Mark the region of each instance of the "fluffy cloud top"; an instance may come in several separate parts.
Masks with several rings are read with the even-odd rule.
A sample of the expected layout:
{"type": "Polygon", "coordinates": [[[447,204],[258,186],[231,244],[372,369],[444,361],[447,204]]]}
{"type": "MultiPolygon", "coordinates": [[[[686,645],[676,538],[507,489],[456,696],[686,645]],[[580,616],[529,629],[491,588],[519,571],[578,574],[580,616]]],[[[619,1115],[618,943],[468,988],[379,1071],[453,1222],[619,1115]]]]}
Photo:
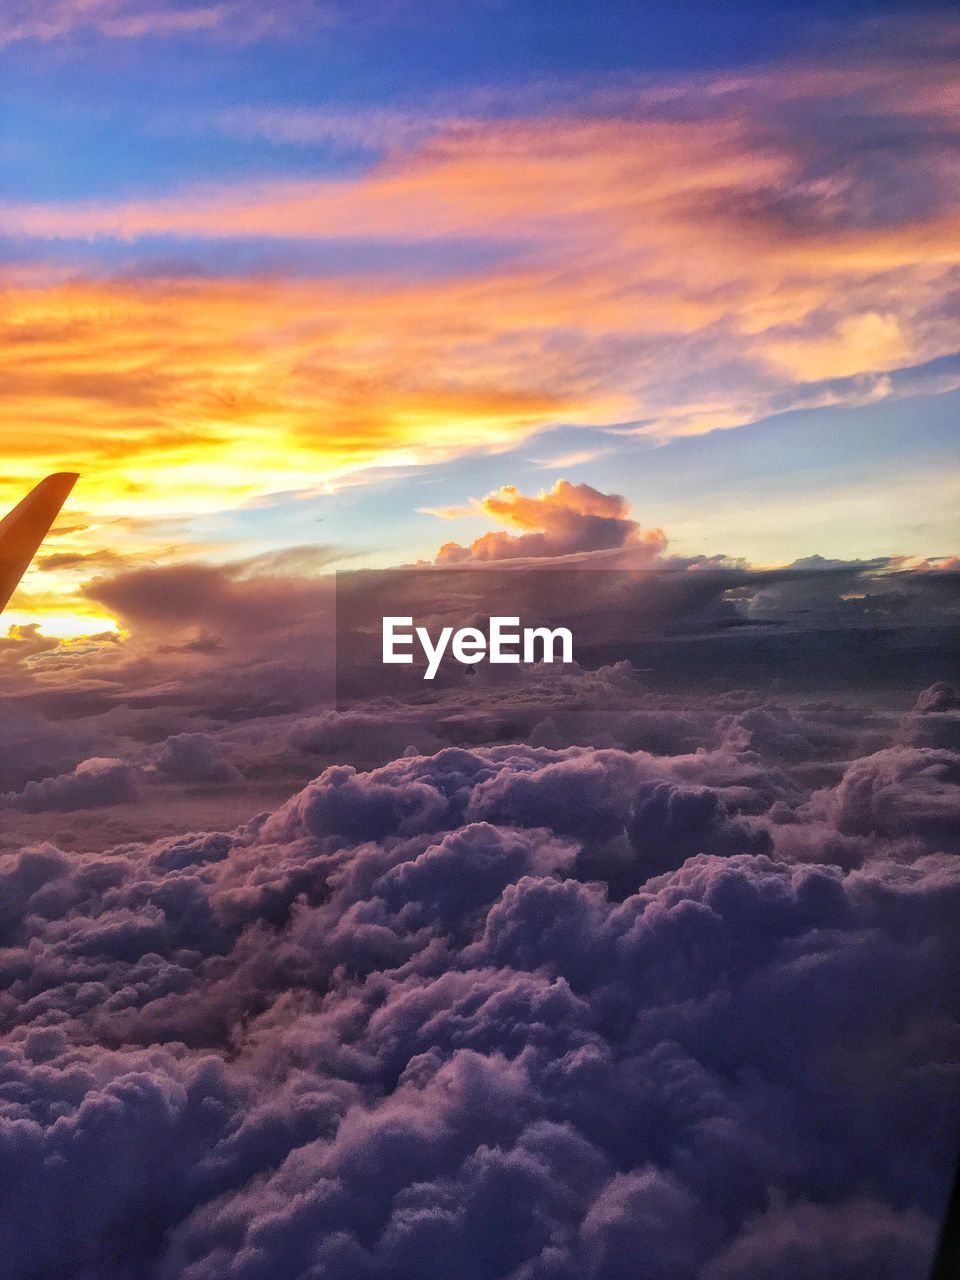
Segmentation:
{"type": "Polygon", "coordinates": [[[631,518],[626,500],[619,495],[602,493],[587,484],[574,484],[560,478],[552,489],[535,497],[525,496],[510,484],[488,495],[478,505],[494,521],[525,531],[517,534],[498,531],[484,534],[466,548],[455,542],[443,544],[436,560],[440,565],[525,558],[561,557],[580,553],[632,547],[644,553],[643,558],[653,561],[666,547],[666,538],[660,529],[643,532],[638,523],[631,518]]]}
{"type": "MultiPolygon", "coordinates": [[[[876,576],[883,564],[757,574],[667,560],[661,533],[643,534],[621,498],[563,482],[533,499],[509,487],[487,497],[483,509],[507,528],[457,552],[466,566],[491,559],[602,563],[621,555],[679,572],[651,575],[577,573],[579,607],[654,647],[665,637],[685,679],[661,694],[628,662],[547,671],[497,688],[486,673],[416,704],[365,695],[348,710],[331,711],[319,636],[330,631],[329,586],[268,563],[132,567],[87,587],[131,622],[132,637],[71,648],[13,635],[3,655],[12,682],[0,755],[10,819],[46,835],[0,857],[0,1247],[12,1280],[417,1280],[631,1280],[640,1264],[649,1280],[772,1280],[790,1269],[816,1280],[857,1280],[867,1263],[882,1280],[924,1280],[949,1182],[960,1048],[955,949],[960,890],[960,763],[955,690],[938,681],[908,711],[718,687],[705,695],[689,638],[708,637],[701,662],[713,668],[732,640],[751,685],[771,622],[799,611],[811,624],[783,634],[820,671],[830,626],[863,620],[858,638],[880,632],[902,685],[889,619],[951,620],[936,574],[876,576]],[[241,804],[244,821],[215,831],[177,807],[193,791],[241,804]],[[84,836],[125,807],[155,840],[84,836]],[[283,803],[255,803],[254,779],[311,779],[283,803]]],[[[429,586],[460,576],[418,570],[429,586]]]]}
{"type": "Polygon", "coordinates": [[[240,778],[239,771],[219,753],[215,744],[208,735],[184,733],[170,736],[164,743],[156,759],[156,767],[159,772],[176,781],[189,783],[231,782],[240,778]]]}
{"type": "Polygon", "coordinates": [[[97,807],[130,801],[136,798],[136,770],[128,763],[119,759],[92,757],[81,762],[70,772],[28,782],[21,792],[0,796],[0,803],[29,812],[64,811],[97,807]]]}
{"type": "MultiPolygon", "coordinates": [[[[960,758],[940,749],[889,745],[839,767],[835,784],[812,789],[784,764],[875,732],[871,713],[828,705],[760,717],[730,696],[727,713],[669,710],[656,733],[674,752],[513,744],[402,755],[373,770],[332,765],[285,804],[231,832],[191,833],[90,855],[43,845],[0,858],[0,1243],[10,1279],[243,1280],[628,1280],[640,1266],[650,1280],[772,1280],[787,1271],[817,1279],[923,1280],[950,1180],[960,1037],[955,960],[960,864],[945,848],[946,814],[960,812],[960,758]]],[[[321,748],[337,749],[336,716],[313,727],[321,748]]],[[[932,690],[914,714],[926,714],[954,695],[932,690]]],[[[651,710],[636,733],[653,735],[651,710]]]]}

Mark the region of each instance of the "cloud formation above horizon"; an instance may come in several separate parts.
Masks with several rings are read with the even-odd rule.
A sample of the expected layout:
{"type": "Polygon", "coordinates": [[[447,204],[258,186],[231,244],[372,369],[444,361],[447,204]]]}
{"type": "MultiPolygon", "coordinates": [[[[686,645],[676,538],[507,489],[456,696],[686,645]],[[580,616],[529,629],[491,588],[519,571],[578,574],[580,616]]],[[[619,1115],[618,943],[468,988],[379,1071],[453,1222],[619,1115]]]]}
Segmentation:
{"type": "MultiPolygon", "coordinates": [[[[363,117],[295,113],[285,134],[280,106],[270,116],[270,145],[290,155],[279,173],[124,197],[5,202],[3,225],[20,264],[2,267],[7,301],[0,337],[8,362],[4,418],[14,441],[1,498],[9,497],[53,457],[84,472],[83,499],[93,520],[167,513],[172,488],[185,515],[235,508],[272,493],[336,488],[373,468],[401,468],[508,448],[557,423],[615,427],[666,438],[737,426],[788,408],[868,403],[918,387],[943,391],[957,381],[936,363],[957,347],[951,315],[956,283],[956,64],[920,41],[868,48],[854,68],[830,60],[643,82],[576,83],[461,102],[408,110],[405,123],[371,106],[367,159],[342,171],[302,176],[295,155],[303,135],[364,137],[363,117]],[[288,243],[281,271],[269,265],[279,243],[288,243]]],[[[262,132],[268,123],[241,111],[228,127],[262,132]]],[[[156,552],[155,533],[139,543],[156,552]]]]}
{"type": "Polygon", "coordinates": [[[575,484],[560,478],[550,490],[535,497],[524,496],[515,486],[508,485],[488,495],[476,504],[478,509],[497,523],[521,529],[520,535],[495,530],[484,534],[467,548],[453,541],[442,544],[435,562],[448,565],[528,558],[554,558],[627,548],[635,552],[634,564],[638,567],[646,561],[653,562],[666,547],[666,538],[661,529],[642,531],[639,523],[630,517],[629,505],[620,494],[605,494],[586,484],[575,484]]]}
{"type": "Polygon", "coordinates": [[[643,649],[635,662],[537,669],[500,685],[488,670],[409,702],[379,697],[371,679],[351,706],[332,706],[332,591],[305,551],[232,563],[108,566],[85,590],[124,619],[130,633],[61,645],[26,627],[0,647],[4,675],[0,748],[0,1148],[0,1243],[11,1280],[217,1280],[226,1273],[248,1280],[443,1280],[466,1266],[470,1280],[628,1280],[639,1257],[655,1280],[772,1280],[792,1266],[813,1280],[858,1280],[866,1258],[882,1280],[924,1280],[947,1193],[960,1033],[955,943],[960,884],[960,697],[940,679],[902,715],[903,660],[956,668],[956,575],[841,562],[758,573],[669,556],[660,531],[645,535],[622,496],[563,481],[534,497],[505,485],[480,505],[507,530],[461,553],[464,567],[414,569],[437,594],[463,574],[537,581],[643,649]],[[612,554],[654,565],[657,575],[590,572],[612,554]],[[764,676],[764,646],[778,643],[775,689],[764,676]],[[657,687],[657,645],[668,648],[665,687],[657,687]]]}

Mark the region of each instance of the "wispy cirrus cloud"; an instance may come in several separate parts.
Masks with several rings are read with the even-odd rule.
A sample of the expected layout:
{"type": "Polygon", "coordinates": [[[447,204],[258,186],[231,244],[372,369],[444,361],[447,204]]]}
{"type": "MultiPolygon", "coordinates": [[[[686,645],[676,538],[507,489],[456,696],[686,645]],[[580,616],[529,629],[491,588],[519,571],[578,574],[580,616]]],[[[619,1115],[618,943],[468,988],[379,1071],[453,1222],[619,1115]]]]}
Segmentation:
{"type": "Polygon", "coordinates": [[[336,21],[337,12],[333,5],[286,0],[282,5],[259,6],[247,0],[214,0],[213,4],[195,0],[160,0],[160,4],[149,0],[11,0],[0,15],[0,49],[25,41],[49,42],[91,34],[105,39],[130,40],[195,37],[250,41],[291,30],[295,25],[324,26],[336,21]]]}

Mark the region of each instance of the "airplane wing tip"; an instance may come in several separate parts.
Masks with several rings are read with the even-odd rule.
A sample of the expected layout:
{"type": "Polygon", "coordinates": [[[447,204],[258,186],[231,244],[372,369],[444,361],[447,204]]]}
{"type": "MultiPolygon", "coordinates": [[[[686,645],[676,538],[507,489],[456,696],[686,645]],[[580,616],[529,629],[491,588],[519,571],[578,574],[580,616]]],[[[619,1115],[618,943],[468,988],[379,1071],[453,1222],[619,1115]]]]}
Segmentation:
{"type": "Polygon", "coordinates": [[[5,607],[43,540],[49,531],[78,478],[78,473],[61,472],[51,474],[40,481],[20,503],[0,521],[0,611],[5,607]]]}
{"type": "Polygon", "coordinates": [[[47,476],[36,486],[34,491],[38,496],[43,495],[57,501],[62,505],[71,492],[76,482],[79,478],[79,473],[69,472],[57,472],[47,476]]]}

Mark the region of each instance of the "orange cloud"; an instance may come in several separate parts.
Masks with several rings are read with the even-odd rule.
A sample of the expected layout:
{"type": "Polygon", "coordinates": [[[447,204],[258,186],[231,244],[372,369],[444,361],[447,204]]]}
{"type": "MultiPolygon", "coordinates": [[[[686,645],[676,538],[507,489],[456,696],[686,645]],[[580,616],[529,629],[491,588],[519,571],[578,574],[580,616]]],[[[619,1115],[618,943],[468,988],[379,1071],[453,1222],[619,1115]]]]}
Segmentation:
{"type": "Polygon", "coordinates": [[[631,518],[629,505],[624,497],[616,494],[605,494],[586,484],[575,484],[560,478],[550,490],[533,497],[523,495],[515,486],[509,485],[489,494],[476,505],[498,523],[522,530],[519,535],[502,532],[489,532],[476,539],[468,548],[454,542],[443,544],[436,560],[443,565],[549,557],[579,557],[627,549],[635,553],[634,563],[652,562],[665,550],[666,538],[661,529],[644,530],[631,518]]]}
{"type": "MultiPolygon", "coordinates": [[[[273,492],[336,486],[370,467],[422,464],[469,451],[503,449],[554,423],[624,425],[665,437],[733,427],[779,409],[889,394],[889,371],[954,351],[955,325],[948,303],[960,254],[959,166],[942,142],[959,111],[956,68],[930,54],[924,62],[864,60],[855,68],[800,68],[629,90],[549,117],[520,114],[499,121],[443,119],[390,137],[387,157],[357,177],[213,187],[144,200],[78,205],[5,205],[4,229],[34,245],[71,237],[130,240],[160,234],[201,241],[232,237],[380,242],[403,264],[403,246],[445,244],[451,261],[463,240],[489,240],[496,265],[417,277],[401,268],[310,278],[92,278],[38,267],[6,272],[0,333],[5,395],[0,421],[8,446],[0,499],[11,502],[48,465],[80,470],[91,524],[126,515],[138,519],[221,510],[273,492]],[[838,103],[832,133],[823,126],[825,101],[838,103]]],[[[80,552],[99,546],[94,528],[80,540],[80,552]]],[[[143,551],[145,538],[131,530],[130,545],[143,551]]]]}
{"type": "Polygon", "coordinates": [[[524,496],[515,486],[507,485],[488,495],[479,503],[481,509],[499,523],[511,525],[522,530],[549,530],[560,520],[571,514],[580,517],[597,517],[607,520],[625,520],[629,518],[629,503],[620,495],[603,493],[586,484],[575,485],[561,478],[550,491],[540,493],[536,498],[524,496]]]}

